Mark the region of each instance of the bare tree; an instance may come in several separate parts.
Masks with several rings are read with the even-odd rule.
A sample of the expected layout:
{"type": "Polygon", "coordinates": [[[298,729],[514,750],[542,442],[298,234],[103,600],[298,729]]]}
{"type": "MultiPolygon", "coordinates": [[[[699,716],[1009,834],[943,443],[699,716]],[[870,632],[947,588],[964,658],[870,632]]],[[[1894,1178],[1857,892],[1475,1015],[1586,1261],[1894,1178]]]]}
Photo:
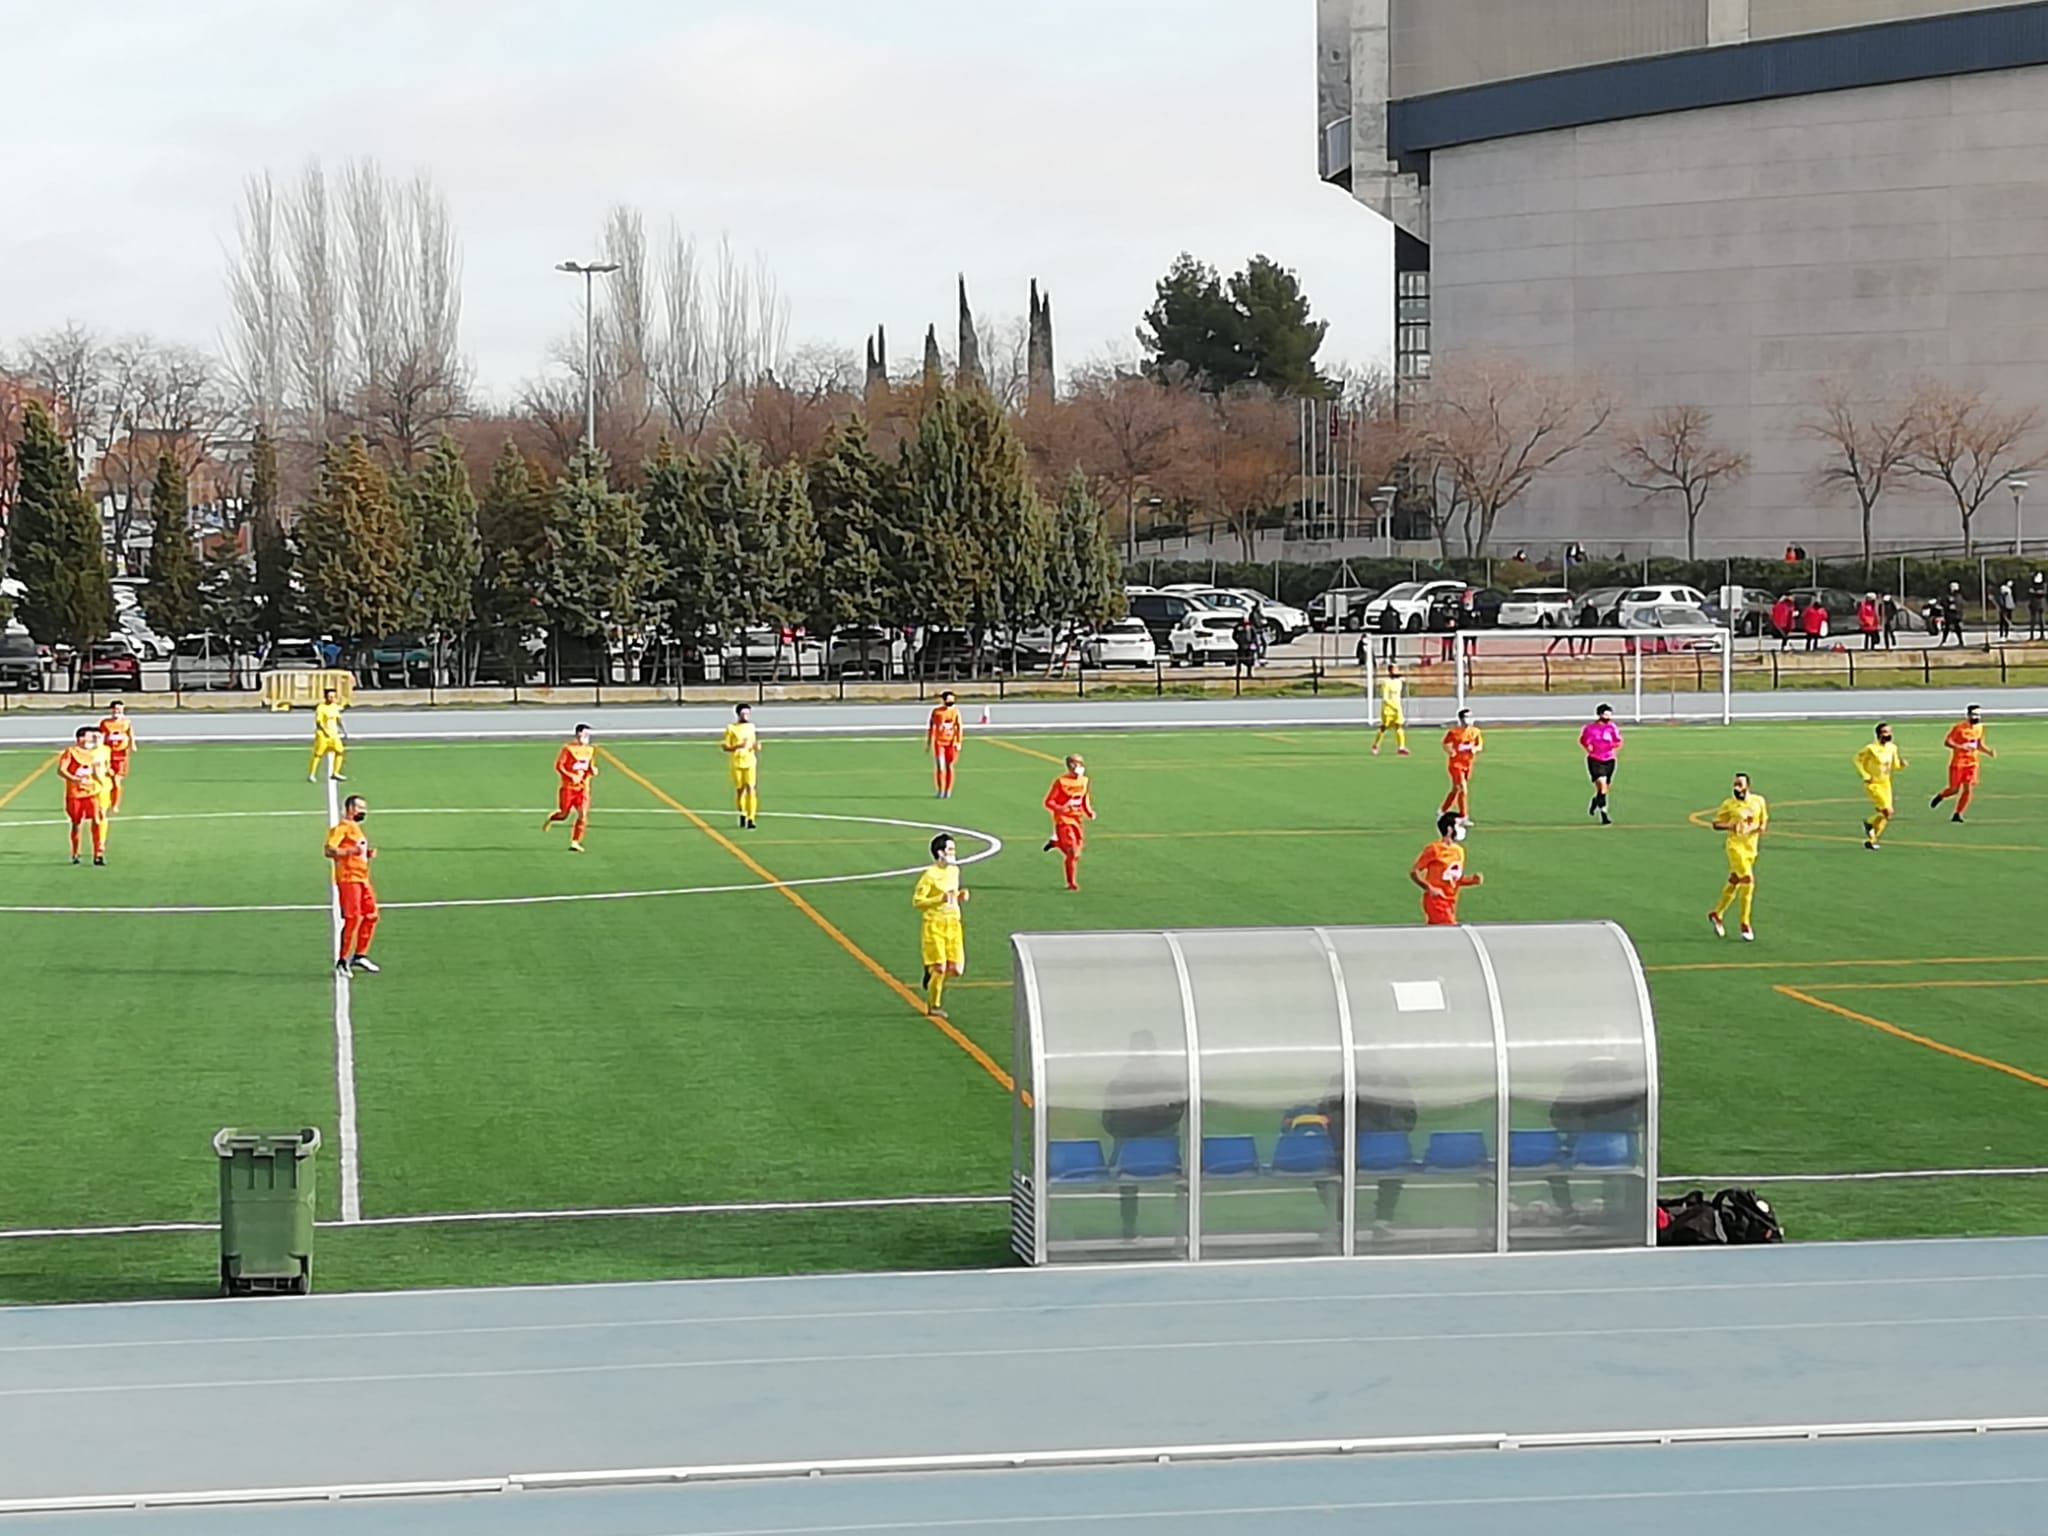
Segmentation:
{"type": "Polygon", "coordinates": [[[757,445],[767,463],[808,462],[821,451],[835,426],[859,412],[861,372],[858,361],[847,350],[811,345],[791,353],[780,372],[773,372],[735,396],[722,416],[731,432],[742,440],[757,445]]]}
{"type": "MultiPolygon", "coordinates": [[[[1538,477],[1551,473],[1602,436],[1614,409],[1603,391],[1588,379],[1546,372],[1518,358],[1475,356],[1448,360],[1438,367],[1414,413],[1415,444],[1441,477],[1449,477],[1466,555],[1484,554],[1500,513],[1521,496],[1538,477]]],[[[1438,525],[1440,547],[1449,555],[1449,521],[1438,525]]]]}
{"type": "Polygon", "coordinates": [[[1260,386],[1248,385],[1221,393],[1193,396],[1198,417],[1184,439],[1193,446],[1162,479],[1162,486],[1182,501],[1206,509],[1213,525],[1220,523],[1238,537],[1244,560],[1255,560],[1258,534],[1267,517],[1280,507],[1299,474],[1295,402],[1279,398],[1260,386]]]}
{"type": "Polygon", "coordinates": [[[1192,449],[1193,432],[1203,417],[1193,392],[1185,386],[1163,382],[1107,363],[1075,372],[1054,421],[1064,442],[1047,449],[1061,480],[1069,463],[1079,467],[1123,509],[1126,539],[1135,539],[1138,497],[1192,449]]]}
{"type": "Polygon", "coordinates": [[[1914,423],[1912,409],[1862,400],[1841,380],[1824,385],[1821,402],[1801,425],[1802,434],[1823,445],[1824,456],[1814,471],[1815,488],[1823,494],[1853,499],[1859,509],[1863,558],[1867,573],[1874,555],[1874,508],[1906,472],[1914,423]]]}
{"type": "Polygon", "coordinates": [[[160,458],[168,455],[180,472],[196,505],[218,501],[226,489],[220,442],[232,414],[230,397],[210,356],[193,348],[159,343],[145,336],[122,338],[102,348],[104,382],[99,415],[90,428],[101,448],[91,479],[91,488],[111,505],[115,548],[124,548],[136,515],[147,503],[160,458]]]}
{"type": "Polygon", "coordinates": [[[2034,455],[2042,414],[2033,406],[2002,410],[1987,399],[1982,389],[1926,380],[1915,388],[1907,413],[1905,469],[1908,474],[1941,485],[1954,499],[1961,526],[1965,556],[1973,552],[1973,519],[1986,500],[2027,466],[2034,455]]]}
{"type": "Polygon", "coordinates": [[[239,258],[230,262],[228,281],[231,319],[223,347],[236,396],[249,425],[275,436],[282,426],[291,383],[289,362],[293,296],[281,244],[281,228],[275,188],[268,173],[246,178],[235,224],[239,258]]]}
{"type": "Polygon", "coordinates": [[[661,268],[661,318],[649,355],[655,391],[671,435],[688,446],[700,443],[721,406],[777,368],[787,347],[788,307],[771,272],[758,257],[750,266],[741,266],[728,242],[722,241],[708,271],[693,240],[672,224],[664,247],[661,268]]]}
{"type": "Polygon", "coordinates": [[[22,345],[11,370],[51,404],[58,429],[70,444],[75,464],[81,471],[92,445],[92,434],[101,416],[106,393],[107,358],[104,345],[96,335],[80,323],[72,320],[56,330],[30,338],[22,345]]]}
{"type": "Polygon", "coordinates": [[[1685,514],[1686,559],[1697,559],[1697,523],[1716,487],[1741,481],[1751,467],[1750,455],[1712,440],[1712,414],[1700,405],[1685,404],[1658,408],[1618,429],[1610,468],[1623,485],[1642,493],[1645,501],[1662,495],[1678,498],[1685,514]]]}

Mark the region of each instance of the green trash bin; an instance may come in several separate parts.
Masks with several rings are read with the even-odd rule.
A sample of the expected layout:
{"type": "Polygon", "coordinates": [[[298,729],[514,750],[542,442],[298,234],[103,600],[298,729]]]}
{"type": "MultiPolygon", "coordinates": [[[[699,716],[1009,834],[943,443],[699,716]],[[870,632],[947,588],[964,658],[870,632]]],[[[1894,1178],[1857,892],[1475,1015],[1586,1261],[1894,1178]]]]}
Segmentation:
{"type": "Polygon", "coordinates": [[[318,1129],[310,1127],[294,1131],[254,1132],[224,1127],[213,1139],[221,1176],[220,1267],[222,1294],[243,1295],[261,1292],[308,1294],[311,1288],[315,1209],[314,1154],[321,1143],[318,1129]]]}

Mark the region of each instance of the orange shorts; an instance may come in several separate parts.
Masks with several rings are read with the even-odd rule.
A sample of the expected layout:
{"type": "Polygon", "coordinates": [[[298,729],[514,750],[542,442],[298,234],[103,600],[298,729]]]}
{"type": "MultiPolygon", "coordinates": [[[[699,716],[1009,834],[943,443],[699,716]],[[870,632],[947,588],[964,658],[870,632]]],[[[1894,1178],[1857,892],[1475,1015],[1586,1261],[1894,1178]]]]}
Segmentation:
{"type": "Polygon", "coordinates": [[[1059,820],[1054,823],[1053,842],[1062,852],[1077,853],[1084,847],[1085,835],[1082,822],[1059,820]]]}
{"type": "Polygon", "coordinates": [[[109,763],[110,771],[115,778],[125,778],[128,772],[129,760],[128,753],[110,755],[109,763]]]}
{"type": "Polygon", "coordinates": [[[73,825],[104,818],[107,803],[97,796],[66,796],[66,814],[73,825]]]}
{"type": "Polygon", "coordinates": [[[374,889],[366,882],[348,881],[337,885],[337,893],[342,914],[345,920],[357,920],[375,917],[379,911],[374,889]]]}
{"type": "Polygon", "coordinates": [[[1974,785],[1979,782],[1979,763],[1974,759],[1952,762],[1949,767],[1948,778],[1950,787],[1960,787],[1964,785],[1974,785]]]}
{"type": "Polygon", "coordinates": [[[1450,778],[1454,781],[1462,783],[1468,781],[1473,771],[1472,763],[1451,758],[1447,765],[1447,771],[1450,778]]]}
{"type": "Polygon", "coordinates": [[[1426,925],[1435,926],[1457,925],[1455,903],[1427,895],[1423,898],[1422,907],[1426,925]]]}
{"type": "Polygon", "coordinates": [[[588,810],[590,803],[590,789],[588,785],[577,785],[563,784],[558,787],[558,812],[565,815],[580,810],[588,810]]]}
{"type": "Polygon", "coordinates": [[[934,750],[935,761],[948,766],[956,764],[959,754],[959,745],[955,743],[935,745],[934,750]]]}

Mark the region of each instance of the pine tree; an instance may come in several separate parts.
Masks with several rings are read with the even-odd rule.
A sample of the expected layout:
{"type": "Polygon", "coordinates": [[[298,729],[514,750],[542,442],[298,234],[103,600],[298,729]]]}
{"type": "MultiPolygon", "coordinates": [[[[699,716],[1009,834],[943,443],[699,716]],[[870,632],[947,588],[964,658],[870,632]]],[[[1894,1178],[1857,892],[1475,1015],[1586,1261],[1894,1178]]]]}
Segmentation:
{"type": "Polygon", "coordinates": [[[1054,515],[1053,539],[1047,578],[1049,615],[1065,624],[1076,624],[1092,629],[1126,612],[1121,561],[1108,536],[1101,511],[1084,474],[1077,470],[1068,480],[1054,515]]]}
{"type": "Polygon", "coordinates": [[[895,474],[873,451],[864,423],[857,416],[841,424],[827,441],[809,473],[810,497],[822,551],[810,617],[823,633],[845,625],[875,625],[891,617],[901,622],[912,619],[888,579],[900,534],[896,517],[897,485],[895,474]]]}
{"type": "Polygon", "coordinates": [[[647,468],[641,497],[647,540],[656,565],[651,597],[664,616],[671,635],[684,644],[696,643],[710,633],[721,634],[734,620],[727,591],[716,581],[717,545],[708,505],[709,479],[705,466],[692,455],[680,453],[665,438],[647,468]]]}
{"type": "Polygon", "coordinates": [[[642,624],[657,569],[645,538],[641,507],[632,494],[609,487],[607,462],[601,451],[580,449],[554,489],[547,532],[547,557],[542,588],[543,604],[556,637],[588,639],[619,635],[642,624]]]}
{"type": "Polygon", "coordinates": [[[782,583],[779,554],[773,540],[773,519],[770,514],[768,475],[757,447],[728,434],[707,466],[706,506],[712,537],[712,581],[730,603],[728,623],[739,624],[761,621],[782,583]]]}
{"type": "Polygon", "coordinates": [[[152,539],[141,603],[152,626],[158,633],[175,639],[198,631],[206,623],[200,597],[201,573],[190,529],[186,476],[177,462],[167,453],[159,456],[149,502],[152,529],[152,539]]]}
{"type": "Polygon", "coordinates": [[[258,634],[271,642],[292,632],[298,620],[291,545],[282,523],[279,467],[275,443],[262,426],[257,428],[252,445],[250,505],[258,634]]]}
{"type": "Polygon", "coordinates": [[[342,444],[328,444],[322,453],[313,495],[301,512],[296,527],[298,566],[303,583],[306,614],[315,630],[355,641],[373,641],[410,625],[416,617],[416,560],[405,521],[386,475],[358,433],[342,444]]]}
{"type": "Polygon", "coordinates": [[[265,612],[255,574],[232,542],[223,540],[198,571],[197,600],[206,630],[230,639],[239,646],[253,646],[263,635],[265,612]]]}
{"type": "Polygon", "coordinates": [[[40,403],[32,400],[25,406],[17,464],[17,490],[8,528],[15,575],[26,587],[15,614],[40,644],[72,646],[76,651],[107,634],[114,618],[112,589],[97,512],[78,484],[71,451],[40,403]]]}
{"type": "Polygon", "coordinates": [[[475,591],[480,562],[477,504],[459,446],[444,432],[405,483],[403,501],[411,543],[417,554],[417,602],[419,621],[431,634],[438,658],[452,645],[459,645],[470,632],[475,616],[475,591]]]}
{"type": "Polygon", "coordinates": [[[513,442],[506,441],[476,506],[480,554],[472,610],[506,676],[524,678],[524,646],[542,621],[541,590],[547,566],[550,493],[513,442]]]}

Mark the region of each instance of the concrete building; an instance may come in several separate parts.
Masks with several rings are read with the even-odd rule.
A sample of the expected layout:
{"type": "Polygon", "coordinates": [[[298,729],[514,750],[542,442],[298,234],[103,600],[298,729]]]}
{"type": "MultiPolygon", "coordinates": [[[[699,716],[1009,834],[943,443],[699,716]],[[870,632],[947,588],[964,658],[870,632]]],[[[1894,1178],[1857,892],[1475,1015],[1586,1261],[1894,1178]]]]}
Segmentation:
{"type": "MultiPolygon", "coordinates": [[[[1698,403],[1714,412],[1717,436],[1751,453],[1755,470],[1702,521],[1703,542],[1718,552],[1757,553],[1795,541],[1819,551],[1855,545],[1855,510],[1819,497],[1811,478],[1822,451],[1800,427],[1822,389],[1837,379],[1874,398],[1901,398],[1920,375],[1985,387],[2004,404],[2048,406],[2048,3],[1993,5],[1977,0],[1318,0],[1319,169],[1395,225],[1397,376],[1426,377],[1432,355],[1494,350],[1604,377],[1631,409],[1698,403]]],[[[1497,543],[1682,546],[1683,514],[1640,498],[1595,463],[1540,486],[1501,520],[1497,543]]],[[[1954,504],[1913,488],[1880,504],[1877,537],[1893,548],[1956,540],[1954,504]]],[[[2015,509],[2003,494],[1979,516],[1979,539],[2010,538],[2015,509]]]]}

